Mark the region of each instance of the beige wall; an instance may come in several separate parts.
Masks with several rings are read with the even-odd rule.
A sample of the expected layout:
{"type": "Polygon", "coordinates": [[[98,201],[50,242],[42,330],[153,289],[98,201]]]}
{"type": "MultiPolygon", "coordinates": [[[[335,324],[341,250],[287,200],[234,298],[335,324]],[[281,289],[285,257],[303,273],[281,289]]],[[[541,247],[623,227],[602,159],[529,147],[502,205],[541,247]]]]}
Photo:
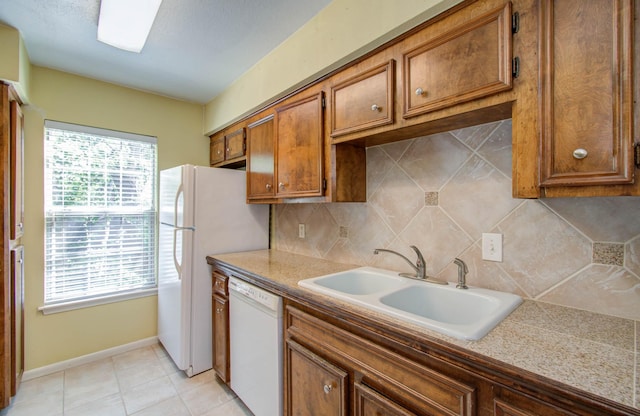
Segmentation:
{"type": "Polygon", "coordinates": [[[24,102],[28,101],[28,94],[30,85],[30,73],[31,67],[25,45],[18,31],[14,28],[0,24],[0,55],[3,59],[0,59],[0,80],[5,80],[12,83],[23,101],[24,102]]]}
{"type": "Polygon", "coordinates": [[[157,335],[157,300],[155,296],[44,316],[36,310],[43,302],[44,239],[43,192],[43,124],[46,119],[155,136],[158,140],[159,169],[186,163],[208,165],[208,138],[202,135],[202,106],[145,93],[45,68],[32,67],[31,105],[25,106],[25,272],[25,346],[26,370],[32,369],[157,335]]]}
{"type": "Polygon", "coordinates": [[[400,1],[376,0],[333,0],[329,5],[226,89],[205,106],[204,132],[210,133],[221,128],[262,105],[343,65],[460,2],[462,0],[404,0],[400,1]]]}
{"type": "Polygon", "coordinates": [[[451,264],[455,257],[461,257],[469,266],[468,284],[517,294],[523,297],[640,321],[640,197],[584,198],[560,198],[537,200],[512,199],[511,194],[511,122],[508,120],[384,145],[367,148],[367,202],[348,204],[292,204],[276,206],[275,248],[335,261],[412,272],[403,260],[388,254],[373,255],[374,248],[391,248],[415,260],[409,245],[416,245],[424,254],[428,274],[453,282],[457,281],[457,267],[451,264]],[[503,262],[481,260],[481,234],[489,232],[502,234],[504,239],[503,262]],[[298,238],[298,223],[306,223],[306,239],[298,238]]]}

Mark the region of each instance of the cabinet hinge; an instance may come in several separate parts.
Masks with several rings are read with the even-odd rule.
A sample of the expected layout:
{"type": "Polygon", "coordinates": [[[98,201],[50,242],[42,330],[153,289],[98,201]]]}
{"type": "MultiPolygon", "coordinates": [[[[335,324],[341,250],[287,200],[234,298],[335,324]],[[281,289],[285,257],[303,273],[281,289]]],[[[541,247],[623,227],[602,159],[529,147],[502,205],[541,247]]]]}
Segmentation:
{"type": "Polygon", "coordinates": [[[323,109],[326,108],[326,102],[324,96],[321,100],[321,105],[323,109]]]}
{"type": "Polygon", "coordinates": [[[638,142],[634,144],[634,161],[636,168],[640,168],[640,142],[638,142]]]}
{"type": "Polygon", "coordinates": [[[513,78],[518,78],[519,74],[519,65],[520,65],[519,61],[519,57],[514,57],[512,61],[512,74],[513,78]]]}
{"type": "Polygon", "coordinates": [[[518,12],[514,12],[512,16],[512,34],[514,34],[518,33],[519,29],[519,14],[518,12]]]}
{"type": "Polygon", "coordinates": [[[324,179],[323,178],[322,185],[323,190],[326,190],[327,188],[327,181],[328,180],[324,179]]]}

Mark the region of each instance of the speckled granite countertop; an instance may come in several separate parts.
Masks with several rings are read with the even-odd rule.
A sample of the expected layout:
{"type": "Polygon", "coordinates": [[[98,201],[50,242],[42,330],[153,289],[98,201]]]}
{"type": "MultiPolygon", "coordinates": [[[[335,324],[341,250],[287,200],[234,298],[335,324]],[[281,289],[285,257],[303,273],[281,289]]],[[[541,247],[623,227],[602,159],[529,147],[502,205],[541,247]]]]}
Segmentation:
{"type": "Polygon", "coordinates": [[[638,355],[640,348],[640,322],[583,311],[535,301],[527,300],[487,335],[479,341],[467,341],[455,339],[414,325],[318,294],[298,286],[298,281],[309,278],[351,269],[359,266],[331,262],[326,260],[272,250],[262,250],[249,252],[216,255],[212,257],[221,262],[264,278],[274,287],[288,293],[306,298],[313,296],[344,307],[361,314],[375,315],[376,320],[402,327],[432,341],[448,343],[567,385],[640,410],[640,365],[638,355]]]}

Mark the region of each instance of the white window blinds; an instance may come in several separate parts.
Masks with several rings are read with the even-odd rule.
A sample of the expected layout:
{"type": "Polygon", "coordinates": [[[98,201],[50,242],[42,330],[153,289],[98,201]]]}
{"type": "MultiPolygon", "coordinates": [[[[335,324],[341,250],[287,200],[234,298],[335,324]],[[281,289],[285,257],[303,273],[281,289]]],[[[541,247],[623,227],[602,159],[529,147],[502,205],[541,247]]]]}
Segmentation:
{"type": "Polygon", "coordinates": [[[56,122],[46,121],[45,129],[45,305],[156,287],[156,215],[157,147],[156,138],[56,122]]]}

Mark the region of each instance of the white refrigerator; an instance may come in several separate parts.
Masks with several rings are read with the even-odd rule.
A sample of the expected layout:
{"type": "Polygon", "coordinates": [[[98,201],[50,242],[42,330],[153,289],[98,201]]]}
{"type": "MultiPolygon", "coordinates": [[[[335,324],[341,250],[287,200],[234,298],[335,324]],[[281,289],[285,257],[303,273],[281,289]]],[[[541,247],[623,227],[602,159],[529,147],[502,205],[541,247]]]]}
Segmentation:
{"type": "Polygon", "coordinates": [[[179,368],[185,371],[189,377],[212,368],[212,280],[210,268],[206,261],[207,255],[269,248],[269,205],[246,205],[246,171],[186,165],[160,171],[158,278],[158,338],[179,368]]]}

